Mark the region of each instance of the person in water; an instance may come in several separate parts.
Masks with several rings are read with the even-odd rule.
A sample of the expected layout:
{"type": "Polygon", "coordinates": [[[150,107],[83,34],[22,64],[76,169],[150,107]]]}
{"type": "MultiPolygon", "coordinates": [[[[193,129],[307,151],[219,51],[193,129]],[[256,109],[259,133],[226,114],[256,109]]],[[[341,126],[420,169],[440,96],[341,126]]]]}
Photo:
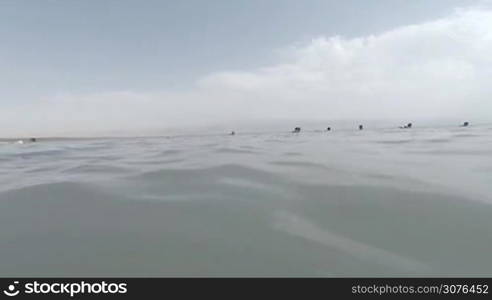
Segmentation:
{"type": "Polygon", "coordinates": [[[235,131],[232,131],[230,134],[231,136],[236,134],[235,131]]]}
{"type": "Polygon", "coordinates": [[[293,131],[291,132],[295,133],[299,133],[301,130],[301,128],[299,127],[295,127],[293,131]]]}
{"type": "Polygon", "coordinates": [[[36,142],[37,141],[36,138],[30,138],[30,142],[36,142]]]}
{"type": "Polygon", "coordinates": [[[327,127],[326,131],[327,129],[327,131],[331,131],[331,127],[327,127]]]}
{"type": "Polygon", "coordinates": [[[464,122],[462,126],[463,127],[468,127],[469,126],[469,122],[464,122]]]}
{"type": "Polygon", "coordinates": [[[412,123],[408,123],[407,125],[401,126],[399,127],[402,129],[407,129],[412,128],[412,123]]]}
{"type": "Polygon", "coordinates": [[[359,130],[363,130],[364,129],[363,125],[359,125],[359,130]]]}

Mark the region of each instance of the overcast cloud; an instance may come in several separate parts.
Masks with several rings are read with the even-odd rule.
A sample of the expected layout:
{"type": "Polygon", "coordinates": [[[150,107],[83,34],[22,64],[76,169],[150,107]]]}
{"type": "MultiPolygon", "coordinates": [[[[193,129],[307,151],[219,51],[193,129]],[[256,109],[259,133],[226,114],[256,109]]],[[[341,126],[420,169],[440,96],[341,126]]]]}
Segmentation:
{"type": "MultiPolygon", "coordinates": [[[[159,129],[201,126],[266,119],[325,120],[385,119],[389,120],[446,119],[489,121],[492,117],[492,83],[492,11],[485,6],[469,8],[458,8],[452,13],[434,20],[396,27],[370,35],[347,37],[343,35],[314,36],[311,41],[299,40],[278,49],[270,49],[274,56],[269,64],[237,70],[217,70],[193,79],[191,85],[183,89],[154,89],[147,91],[126,89],[98,92],[74,92],[66,90],[40,95],[37,100],[16,105],[4,105],[0,122],[2,135],[76,135],[147,132],[154,133],[159,129]]],[[[196,45],[196,51],[200,51],[200,45],[196,45]]]]}

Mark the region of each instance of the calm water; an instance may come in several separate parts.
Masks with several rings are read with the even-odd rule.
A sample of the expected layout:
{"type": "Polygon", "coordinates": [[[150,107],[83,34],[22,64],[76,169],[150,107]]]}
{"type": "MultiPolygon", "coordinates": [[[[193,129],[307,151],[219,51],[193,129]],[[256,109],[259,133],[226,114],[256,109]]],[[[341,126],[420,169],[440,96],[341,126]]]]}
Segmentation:
{"type": "Polygon", "coordinates": [[[45,140],[29,144],[0,143],[0,276],[430,276],[492,276],[492,128],[485,126],[456,128],[322,132],[243,134],[232,136],[201,136],[121,139],[45,140]]]}

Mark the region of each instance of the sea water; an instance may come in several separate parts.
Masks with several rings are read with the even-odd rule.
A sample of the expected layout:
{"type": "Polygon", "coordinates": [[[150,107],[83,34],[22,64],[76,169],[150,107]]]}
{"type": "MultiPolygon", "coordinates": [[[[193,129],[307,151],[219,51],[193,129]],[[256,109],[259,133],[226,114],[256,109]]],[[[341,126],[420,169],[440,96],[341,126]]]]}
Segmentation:
{"type": "Polygon", "coordinates": [[[22,144],[6,141],[0,142],[0,276],[492,276],[492,126],[476,126],[467,128],[432,128],[323,131],[252,133],[183,136],[93,139],[40,139],[36,142],[22,144]]]}

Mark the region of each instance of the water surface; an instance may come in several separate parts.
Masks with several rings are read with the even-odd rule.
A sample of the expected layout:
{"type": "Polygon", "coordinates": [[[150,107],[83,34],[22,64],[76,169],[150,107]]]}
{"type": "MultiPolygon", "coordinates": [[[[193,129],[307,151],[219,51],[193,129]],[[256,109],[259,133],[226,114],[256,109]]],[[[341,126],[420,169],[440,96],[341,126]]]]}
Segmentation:
{"type": "Polygon", "coordinates": [[[492,276],[492,129],[480,127],[398,130],[380,130],[285,133],[267,133],[146,138],[40,140],[36,143],[17,144],[5,141],[0,144],[0,276],[492,276]]]}

